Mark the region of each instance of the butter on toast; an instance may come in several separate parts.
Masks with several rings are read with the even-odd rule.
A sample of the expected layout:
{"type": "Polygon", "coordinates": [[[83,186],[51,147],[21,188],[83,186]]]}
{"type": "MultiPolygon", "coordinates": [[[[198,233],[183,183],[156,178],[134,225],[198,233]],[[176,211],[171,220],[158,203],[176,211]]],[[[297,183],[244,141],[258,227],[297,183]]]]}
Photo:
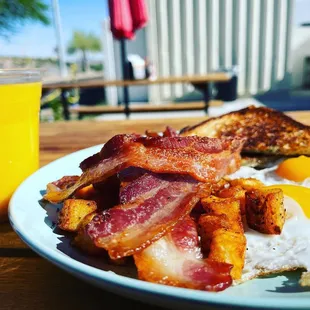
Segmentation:
{"type": "Polygon", "coordinates": [[[189,136],[194,135],[212,137],[232,137],[237,136],[246,137],[247,139],[242,150],[243,153],[252,153],[289,156],[304,155],[310,155],[310,126],[305,125],[296,121],[279,111],[264,107],[257,107],[252,106],[238,111],[231,112],[222,116],[209,119],[191,127],[186,127],[182,129],[180,134],[183,136],[189,136]]]}

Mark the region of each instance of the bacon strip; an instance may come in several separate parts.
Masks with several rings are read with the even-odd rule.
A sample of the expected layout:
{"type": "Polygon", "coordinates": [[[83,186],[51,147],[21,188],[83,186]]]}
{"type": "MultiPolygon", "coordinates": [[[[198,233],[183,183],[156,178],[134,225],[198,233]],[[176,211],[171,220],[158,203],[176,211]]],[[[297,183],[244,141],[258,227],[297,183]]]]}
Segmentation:
{"type": "Polygon", "coordinates": [[[178,135],[175,129],[169,126],[168,125],[163,133],[163,136],[166,137],[174,137],[178,136],[178,135]]]}
{"type": "Polygon", "coordinates": [[[135,264],[137,265],[139,279],[151,282],[174,286],[210,291],[218,291],[223,290],[232,284],[232,279],[230,275],[231,265],[225,263],[221,263],[206,259],[203,259],[199,246],[197,230],[195,223],[188,215],[185,218],[177,223],[171,231],[141,252],[134,255],[135,264]]]}
{"type": "Polygon", "coordinates": [[[119,172],[118,175],[119,178],[121,183],[127,183],[131,182],[135,180],[146,173],[148,171],[144,169],[135,167],[130,167],[126,169],[119,172]]]}
{"type": "Polygon", "coordinates": [[[47,187],[47,191],[60,190],[62,190],[68,188],[72,186],[76,183],[79,178],[79,176],[65,176],[60,179],[50,183],[48,183],[47,187]]]}
{"type": "Polygon", "coordinates": [[[167,137],[173,137],[178,136],[178,135],[177,131],[173,128],[169,126],[167,126],[165,130],[162,134],[162,136],[160,133],[152,131],[146,130],[145,134],[149,137],[162,137],[160,136],[167,137]]]}
{"type": "Polygon", "coordinates": [[[143,175],[129,183],[120,190],[120,195],[119,199],[121,204],[129,203],[134,201],[135,199],[143,197],[144,194],[152,192],[152,189],[157,190],[158,190],[158,186],[164,185],[165,186],[166,185],[162,178],[161,179],[159,175],[156,175],[152,173],[148,173],[144,172],[144,175],[143,175]]]}
{"type": "Polygon", "coordinates": [[[198,182],[185,176],[158,176],[156,181],[157,185],[146,192],[138,199],[131,203],[121,205],[105,211],[93,218],[86,228],[86,232],[98,247],[106,249],[109,253],[110,257],[114,259],[129,256],[143,249],[161,237],[177,223],[181,219],[188,214],[194,206],[199,200],[197,193],[199,186],[198,182]]]}
{"type": "Polygon", "coordinates": [[[148,171],[144,169],[135,167],[130,167],[123,170],[121,171],[117,174],[120,181],[120,196],[122,191],[128,184],[129,184],[137,179],[143,175],[148,171]]]}
{"type": "MultiPolygon", "coordinates": [[[[80,164],[84,171],[75,184],[69,188],[59,191],[50,191],[43,197],[53,203],[58,203],[69,197],[78,189],[93,183],[98,183],[103,181],[110,176],[130,166],[138,167],[158,173],[167,173],[188,174],[200,181],[207,182],[214,182],[219,180],[223,176],[231,173],[235,171],[239,168],[241,159],[240,152],[244,141],[239,139],[229,140],[225,140],[194,136],[182,137],[159,137],[153,138],[134,135],[117,135],[107,142],[100,152],[101,161],[94,163],[91,159],[88,167],[88,158],[80,164]]],[[[97,160],[99,156],[91,156],[97,160]]]]}

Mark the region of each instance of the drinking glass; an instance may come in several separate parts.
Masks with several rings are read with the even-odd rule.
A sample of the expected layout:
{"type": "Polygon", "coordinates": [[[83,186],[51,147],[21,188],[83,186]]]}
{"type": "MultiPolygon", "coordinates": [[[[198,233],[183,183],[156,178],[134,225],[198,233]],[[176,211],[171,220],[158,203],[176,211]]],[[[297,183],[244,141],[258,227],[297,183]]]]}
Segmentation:
{"type": "Polygon", "coordinates": [[[22,181],[39,168],[39,119],[40,101],[42,85],[40,71],[38,70],[0,70],[0,139],[1,143],[0,162],[0,169],[1,173],[0,184],[0,221],[7,219],[7,209],[10,198],[15,190],[22,181]]]}

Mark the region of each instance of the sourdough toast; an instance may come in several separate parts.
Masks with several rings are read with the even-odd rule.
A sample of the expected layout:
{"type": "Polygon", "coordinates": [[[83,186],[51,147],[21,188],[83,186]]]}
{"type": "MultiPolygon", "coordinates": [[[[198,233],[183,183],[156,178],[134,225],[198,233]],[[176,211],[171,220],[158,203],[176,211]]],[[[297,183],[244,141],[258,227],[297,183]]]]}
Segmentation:
{"type": "Polygon", "coordinates": [[[194,135],[221,138],[219,137],[233,137],[237,136],[246,137],[247,139],[242,150],[243,153],[260,154],[283,156],[310,155],[310,126],[305,125],[296,121],[279,111],[264,107],[258,107],[250,106],[250,107],[223,115],[219,117],[211,118],[196,125],[191,127],[186,127],[182,129],[180,135],[185,136],[194,135]]]}
{"type": "Polygon", "coordinates": [[[274,166],[275,165],[282,159],[286,157],[273,155],[255,154],[241,154],[241,164],[242,166],[246,166],[258,169],[262,169],[274,166]]]}

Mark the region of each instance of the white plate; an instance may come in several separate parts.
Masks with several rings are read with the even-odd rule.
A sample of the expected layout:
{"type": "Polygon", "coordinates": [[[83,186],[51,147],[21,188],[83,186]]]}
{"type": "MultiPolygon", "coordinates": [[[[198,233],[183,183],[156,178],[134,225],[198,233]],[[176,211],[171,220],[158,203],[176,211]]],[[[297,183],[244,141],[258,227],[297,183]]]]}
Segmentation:
{"type": "Polygon", "coordinates": [[[40,204],[40,199],[47,183],[60,178],[65,175],[71,175],[80,174],[79,163],[84,159],[100,150],[101,146],[95,146],[69,155],[53,162],[39,170],[23,182],[12,197],[9,208],[9,218],[14,229],[24,242],[40,255],[66,271],[80,278],[100,287],[128,297],[144,301],[149,303],[163,305],[171,307],[188,309],[188,307],[206,309],[209,305],[213,309],[219,307],[229,307],[233,306],[265,308],[294,309],[310,309],[310,290],[301,288],[298,284],[299,273],[294,272],[253,280],[241,285],[229,288],[223,292],[217,293],[212,293],[172,287],[144,282],[135,278],[135,271],[134,267],[112,266],[100,259],[91,258],[81,254],[69,245],[69,239],[60,231],[55,228],[55,224],[57,212],[57,206],[47,204],[44,209],[40,204]]]}

